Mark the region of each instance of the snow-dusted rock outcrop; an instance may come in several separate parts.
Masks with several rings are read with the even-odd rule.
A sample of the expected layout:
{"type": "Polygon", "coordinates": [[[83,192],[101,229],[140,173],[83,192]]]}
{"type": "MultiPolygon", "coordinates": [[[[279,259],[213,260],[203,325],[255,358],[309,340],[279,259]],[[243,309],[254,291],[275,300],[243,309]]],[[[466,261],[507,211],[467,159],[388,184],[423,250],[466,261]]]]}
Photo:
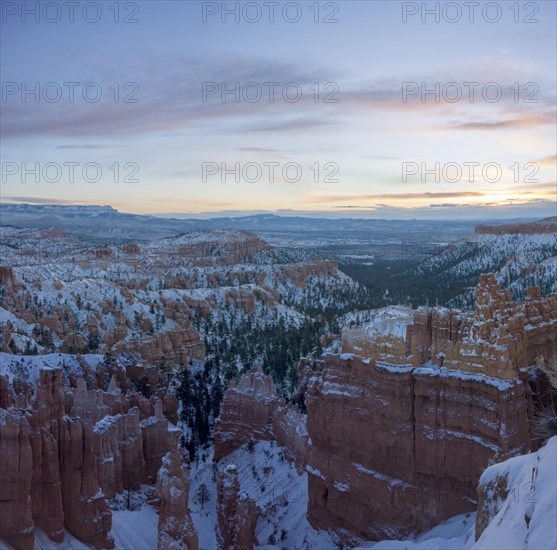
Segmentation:
{"type": "Polygon", "coordinates": [[[198,535],[188,509],[189,480],[187,470],[182,463],[182,457],[178,447],[180,431],[177,429],[170,432],[169,445],[171,449],[164,457],[157,478],[157,489],[160,499],[160,508],[158,528],[158,550],[199,550],[198,535]]]}
{"type": "Polygon", "coordinates": [[[236,386],[232,386],[225,392],[220,415],[215,424],[215,443],[214,460],[217,462],[250,440],[256,441],[275,440],[285,448],[287,458],[295,462],[299,469],[303,470],[306,463],[308,444],[305,415],[300,414],[296,407],[286,405],[285,401],[277,395],[271,377],[263,373],[258,366],[243,375],[236,386]]]}
{"type": "Polygon", "coordinates": [[[421,308],[415,311],[408,308],[391,306],[376,311],[372,320],[360,326],[344,327],[342,331],[342,351],[394,364],[420,366],[430,360],[434,365],[502,378],[514,379],[519,368],[534,364],[539,355],[549,357],[557,352],[557,293],[542,297],[540,288],[530,288],[525,302],[513,302],[509,291],[502,290],[493,274],[481,275],[476,291],[476,302],[474,311],[453,310],[445,308],[421,308]]]}
{"type": "MultiPolygon", "coordinates": [[[[142,483],[155,482],[164,455],[169,451],[169,423],[163,412],[163,404],[157,395],[164,399],[166,388],[155,385],[150,401],[130,388],[131,384],[122,365],[98,363],[96,370],[92,370],[86,358],[70,356],[56,358],[60,366],[55,366],[53,356],[26,357],[26,363],[3,361],[0,365],[2,373],[0,414],[0,538],[21,550],[31,550],[35,543],[35,528],[41,529],[41,536],[55,542],[63,542],[67,532],[94,548],[113,548],[114,541],[111,535],[112,515],[106,500],[124,489],[137,490],[142,483]]],[[[169,409],[174,410],[170,399],[169,409]]]]}
{"type": "Polygon", "coordinates": [[[234,464],[228,464],[219,476],[217,484],[217,514],[216,537],[220,550],[252,550],[257,543],[257,539],[255,533],[259,511],[255,503],[246,493],[240,492],[240,486],[238,478],[238,467],[234,464]]]}
{"type": "Polygon", "coordinates": [[[308,516],[314,528],[333,529],[342,536],[346,530],[364,539],[376,540],[406,537],[425,530],[450,517],[473,510],[476,502],[476,483],[491,459],[513,456],[529,449],[529,422],[528,409],[531,405],[527,385],[519,379],[504,380],[444,369],[388,365],[352,356],[328,355],[321,373],[315,377],[306,398],[308,412],[307,428],[311,442],[307,467],[309,492],[308,516]]]}
{"type": "Polygon", "coordinates": [[[557,436],[550,439],[545,446],[536,452],[513,458],[490,467],[482,474],[478,487],[478,511],[476,519],[476,543],[473,548],[482,549],[505,548],[519,548],[537,550],[557,548],[557,436]]]}

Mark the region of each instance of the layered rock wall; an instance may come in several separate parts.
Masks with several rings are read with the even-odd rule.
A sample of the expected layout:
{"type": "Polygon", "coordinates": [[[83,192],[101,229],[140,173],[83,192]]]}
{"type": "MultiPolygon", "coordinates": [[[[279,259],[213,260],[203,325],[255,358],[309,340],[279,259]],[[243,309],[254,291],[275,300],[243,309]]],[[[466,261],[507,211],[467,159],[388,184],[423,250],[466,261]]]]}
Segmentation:
{"type": "Polygon", "coordinates": [[[528,450],[528,390],[520,380],[509,381],[432,368],[417,368],[382,364],[354,357],[325,355],[325,366],[310,388],[306,400],[308,409],[307,428],[312,442],[308,456],[309,519],[316,528],[334,528],[340,535],[345,530],[367,539],[403,538],[426,529],[451,516],[472,510],[476,501],[476,483],[491,459],[499,459],[528,450]]]}
{"type": "MultiPolygon", "coordinates": [[[[10,383],[5,375],[0,380],[0,528],[0,538],[22,550],[33,549],[35,527],[41,527],[53,542],[64,542],[64,528],[85,543],[95,548],[111,548],[114,544],[110,536],[112,517],[106,501],[125,489],[136,490],[143,483],[155,482],[164,456],[172,449],[169,440],[169,423],[163,412],[163,399],[172,417],[176,414],[174,400],[169,398],[156,377],[152,379],[153,394],[150,400],[130,389],[131,383],[122,367],[109,366],[110,384],[106,383],[103,369],[93,372],[84,363],[82,379],[69,376],[69,385],[64,385],[63,370],[58,368],[41,368],[35,390],[17,378],[10,383]]],[[[143,377],[143,370],[138,366],[136,375],[143,377]]]]}
{"type": "Polygon", "coordinates": [[[537,356],[541,355],[548,358],[557,352],[557,295],[553,294],[543,298],[538,288],[530,289],[528,299],[522,303],[512,301],[509,292],[501,289],[494,275],[481,275],[477,289],[475,310],[471,312],[438,308],[421,308],[399,322],[400,330],[381,333],[364,326],[345,327],[342,332],[342,352],[352,353],[393,364],[419,366],[431,360],[434,365],[462,371],[509,379],[515,378],[520,369],[534,364],[537,356]]]}
{"type": "Polygon", "coordinates": [[[218,545],[221,550],[252,550],[257,543],[255,532],[259,511],[254,501],[245,494],[240,492],[237,469],[236,465],[228,464],[220,475],[217,482],[217,518],[216,533],[218,545]]]}
{"type": "Polygon", "coordinates": [[[215,423],[214,435],[215,441],[214,460],[218,461],[249,441],[274,440],[284,446],[286,458],[295,462],[299,469],[305,468],[308,443],[308,436],[305,426],[305,416],[292,406],[287,406],[283,399],[279,398],[274,388],[271,377],[262,373],[256,368],[242,376],[237,386],[231,387],[225,392],[220,414],[215,423]]]}
{"type": "Polygon", "coordinates": [[[158,550],[199,550],[198,534],[189,513],[188,504],[189,482],[187,470],[182,463],[182,457],[178,447],[180,430],[176,429],[170,432],[169,443],[170,450],[162,460],[162,465],[157,475],[157,489],[160,499],[160,506],[158,528],[158,550]]]}

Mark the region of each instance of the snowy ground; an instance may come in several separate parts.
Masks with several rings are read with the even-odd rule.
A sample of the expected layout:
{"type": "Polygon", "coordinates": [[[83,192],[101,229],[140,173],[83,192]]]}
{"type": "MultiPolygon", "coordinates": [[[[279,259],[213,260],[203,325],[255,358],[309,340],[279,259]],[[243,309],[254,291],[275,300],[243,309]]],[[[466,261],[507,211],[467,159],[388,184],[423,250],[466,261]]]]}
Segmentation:
{"type": "MultiPolygon", "coordinates": [[[[115,550],[155,550],[157,546],[158,522],[158,515],[155,509],[146,503],[145,491],[153,490],[153,486],[143,485],[140,491],[131,494],[133,511],[126,510],[127,496],[125,492],[119,495],[110,503],[112,511],[112,527],[111,534],[115,543],[115,550]]],[[[44,531],[36,528],[34,550],[91,550],[91,547],[83,543],[66,530],[64,543],[53,543],[44,531]]],[[[13,550],[11,547],[0,541],[0,550],[13,550]]]]}
{"type": "MultiPolygon", "coordinates": [[[[213,465],[211,457],[193,464],[190,471],[191,482],[189,504],[193,520],[199,535],[200,550],[217,550],[215,535],[216,511],[216,480],[219,472],[229,464],[235,464],[238,469],[240,489],[254,499],[261,511],[256,532],[260,549],[311,550],[337,550],[341,548],[327,532],[314,530],[307,520],[307,473],[299,474],[294,465],[284,458],[282,448],[274,442],[257,442],[250,453],[246,445],[229,455],[217,466],[213,465]]],[[[456,516],[412,540],[398,541],[364,542],[356,548],[380,550],[459,550],[463,549],[500,550],[554,550],[557,546],[557,436],[538,452],[516,457],[488,468],[482,477],[482,484],[492,481],[499,476],[506,476],[509,493],[505,499],[494,502],[497,512],[476,544],[475,540],[475,513],[456,516]]],[[[157,529],[158,517],[155,509],[146,503],[146,491],[153,487],[142,485],[142,491],[132,494],[132,510],[127,510],[127,497],[125,493],[110,502],[113,513],[113,527],[111,532],[118,550],[154,550],[157,545],[157,529]]],[[[36,530],[35,550],[84,550],[89,548],[67,532],[65,543],[56,544],[49,540],[44,532],[36,530]]],[[[0,550],[10,549],[0,541],[0,550]]]]}
{"type": "MultiPolygon", "coordinates": [[[[65,374],[72,372],[80,372],[82,368],[75,354],[57,353],[52,353],[44,355],[14,355],[0,351],[0,374],[7,376],[10,381],[14,378],[19,378],[34,384],[38,383],[40,369],[61,368],[65,374]]],[[[84,354],[80,356],[90,368],[95,371],[97,367],[103,360],[104,356],[101,354],[84,354]]]]}
{"type": "Polygon", "coordinates": [[[422,534],[413,540],[397,541],[383,541],[376,543],[370,542],[356,548],[372,548],[376,550],[458,550],[471,549],[474,542],[474,534],[476,513],[471,513],[453,517],[445,522],[422,534]]]}
{"type": "MultiPolygon", "coordinates": [[[[337,546],[327,532],[314,530],[306,519],[307,503],[307,473],[299,474],[294,465],[284,458],[282,448],[274,442],[258,442],[251,453],[245,445],[225,458],[218,464],[219,471],[229,464],[237,465],[240,485],[240,490],[248,494],[257,504],[261,511],[257,526],[256,534],[261,547],[309,550],[337,550],[337,546]],[[274,538],[276,545],[268,544],[274,538]]],[[[205,463],[194,464],[191,471],[190,506],[194,523],[198,530],[201,550],[216,550],[215,530],[216,516],[216,486],[212,461],[208,459],[205,463]],[[200,499],[200,487],[204,483],[210,499],[202,505],[200,499]]]]}

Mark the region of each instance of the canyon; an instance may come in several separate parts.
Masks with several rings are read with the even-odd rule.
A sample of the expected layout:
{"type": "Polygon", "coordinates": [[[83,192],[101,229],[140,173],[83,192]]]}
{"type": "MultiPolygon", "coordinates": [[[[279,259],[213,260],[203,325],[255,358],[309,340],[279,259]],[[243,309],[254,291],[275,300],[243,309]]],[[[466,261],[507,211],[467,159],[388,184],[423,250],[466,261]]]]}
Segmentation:
{"type": "Polygon", "coordinates": [[[179,537],[187,541],[183,548],[195,550],[196,533],[187,509],[188,487],[187,470],[181,467],[182,455],[178,445],[181,431],[162,413],[165,408],[170,419],[176,416],[177,402],[174,394],[169,394],[156,373],[151,372],[150,382],[144,394],[137,391],[131,380],[145,374],[146,368],[139,364],[125,366],[116,361],[99,363],[94,371],[82,360],[79,369],[66,373],[63,368],[36,366],[36,387],[8,373],[0,375],[0,385],[3,389],[0,405],[0,444],[2,497],[0,501],[0,537],[16,548],[24,550],[34,548],[35,528],[41,528],[53,542],[62,543],[67,532],[94,548],[111,548],[115,545],[110,535],[112,516],[107,500],[124,491],[136,491],[143,484],[157,484],[160,506],[159,538],[162,542],[159,548],[170,548],[164,541],[177,537],[171,526],[177,521],[181,525],[179,537]]]}
{"type": "MultiPolygon", "coordinates": [[[[94,548],[122,547],[121,526],[113,523],[138,500],[154,538],[147,534],[150,548],[193,550],[218,547],[250,550],[259,545],[301,544],[308,549],[363,545],[370,541],[413,537],[450,518],[478,510],[478,538],[495,516],[493,487],[477,488],[484,469],[538,448],[540,441],[532,431],[532,419],[548,399],[548,381],[536,366],[557,352],[557,295],[532,286],[519,300],[492,273],[478,276],[473,308],[388,306],[366,310],[366,290],[340,271],[337,261],[278,261],[276,252],[252,233],[200,232],[141,243],[85,245],[59,231],[4,228],[8,241],[6,266],[0,268],[1,288],[0,329],[0,458],[5,466],[0,473],[0,540],[26,550],[47,540],[58,543],[75,538],[94,548]]],[[[519,228],[478,229],[478,239],[542,234],[542,247],[551,234],[543,224],[528,233],[519,228]]]]}
{"type": "Polygon", "coordinates": [[[215,461],[222,461],[229,453],[251,441],[275,441],[284,447],[286,457],[308,473],[308,519],[315,528],[334,531],[343,542],[404,538],[426,530],[448,518],[474,510],[478,504],[477,483],[486,466],[535,449],[537,440],[530,430],[544,376],[534,367],[536,358],[554,353],[557,334],[557,294],[542,298],[538,289],[531,289],[527,302],[515,303],[490,274],[479,279],[475,311],[469,312],[436,308],[421,309],[391,308],[381,312],[367,325],[343,329],[341,354],[326,353],[319,359],[309,358],[299,364],[299,397],[308,409],[306,417],[294,403],[288,405],[276,394],[271,379],[257,368],[244,375],[236,385],[225,392],[221,414],[215,425],[215,461]]]}

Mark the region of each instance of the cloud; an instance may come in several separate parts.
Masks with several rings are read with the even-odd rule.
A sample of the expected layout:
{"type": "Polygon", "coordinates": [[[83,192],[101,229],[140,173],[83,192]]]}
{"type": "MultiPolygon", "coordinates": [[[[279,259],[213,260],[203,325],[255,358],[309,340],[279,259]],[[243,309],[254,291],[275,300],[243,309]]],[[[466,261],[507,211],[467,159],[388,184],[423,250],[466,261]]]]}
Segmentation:
{"type": "Polygon", "coordinates": [[[377,155],[361,155],[360,158],[370,159],[381,160],[402,160],[403,158],[404,157],[393,156],[381,155],[383,156],[377,155]]]}
{"type": "Polygon", "coordinates": [[[557,165],[557,155],[552,155],[539,159],[538,158],[535,162],[539,167],[546,168],[546,167],[553,168],[557,165]]]}
{"type": "Polygon", "coordinates": [[[24,203],[42,205],[99,205],[99,201],[78,200],[66,199],[48,198],[36,197],[14,196],[6,196],[1,200],[11,202],[24,203]]]}
{"type": "Polygon", "coordinates": [[[251,119],[269,120],[270,115],[294,119],[261,125],[255,120],[253,126],[244,131],[266,131],[295,129],[299,127],[315,127],[320,125],[318,117],[307,117],[308,103],[314,104],[316,112],[321,105],[314,103],[310,87],[316,82],[326,82],[334,80],[332,73],[324,69],[309,70],[301,65],[239,55],[214,55],[196,59],[183,56],[142,58],[141,64],[128,68],[130,73],[136,75],[138,103],[115,102],[108,88],[114,81],[115,67],[109,64],[100,68],[97,82],[105,92],[98,103],[77,102],[35,103],[18,103],[15,97],[3,105],[1,127],[3,139],[46,136],[82,137],[90,136],[142,134],[154,132],[165,132],[189,129],[202,123],[205,132],[209,123],[214,120],[221,132],[223,122],[239,120],[244,124],[251,119]],[[283,86],[291,82],[297,83],[304,92],[301,101],[292,104],[282,98],[283,86]],[[243,99],[244,85],[251,82],[260,83],[264,95],[260,101],[252,103],[243,99]],[[235,88],[236,82],[240,88],[240,102],[230,93],[223,100],[221,92],[226,85],[228,90],[235,88]],[[269,101],[269,89],[262,85],[266,82],[277,82],[275,100],[269,101]],[[218,93],[209,94],[216,87],[218,93]],[[207,96],[201,95],[204,88],[207,96]]]}
{"type": "Polygon", "coordinates": [[[100,149],[106,148],[108,147],[104,145],[86,144],[81,145],[77,144],[72,144],[70,145],[59,145],[55,147],[58,149],[83,149],[87,150],[100,149]]]}
{"type": "Polygon", "coordinates": [[[301,118],[281,121],[272,123],[272,122],[244,129],[247,132],[279,132],[297,130],[310,129],[340,124],[331,120],[324,120],[321,118],[316,117],[314,118],[301,118]]]}
{"type": "Polygon", "coordinates": [[[237,151],[250,152],[254,152],[271,153],[280,152],[279,150],[275,149],[259,147],[241,147],[236,149],[237,151]]]}
{"type": "Polygon", "coordinates": [[[361,195],[314,195],[307,197],[304,200],[316,202],[335,202],[352,199],[357,200],[368,200],[372,201],[384,199],[402,200],[417,199],[440,198],[456,198],[477,197],[486,196],[486,193],[478,191],[465,191],[463,192],[432,192],[410,193],[371,194],[361,195]]]}
{"type": "Polygon", "coordinates": [[[524,116],[520,118],[493,121],[487,122],[483,121],[465,122],[453,124],[447,127],[451,129],[472,130],[496,130],[505,129],[528,128],[542,125],[555,124],[556,118],[554,113],[547,113],[537,116],[524,116]]]}

